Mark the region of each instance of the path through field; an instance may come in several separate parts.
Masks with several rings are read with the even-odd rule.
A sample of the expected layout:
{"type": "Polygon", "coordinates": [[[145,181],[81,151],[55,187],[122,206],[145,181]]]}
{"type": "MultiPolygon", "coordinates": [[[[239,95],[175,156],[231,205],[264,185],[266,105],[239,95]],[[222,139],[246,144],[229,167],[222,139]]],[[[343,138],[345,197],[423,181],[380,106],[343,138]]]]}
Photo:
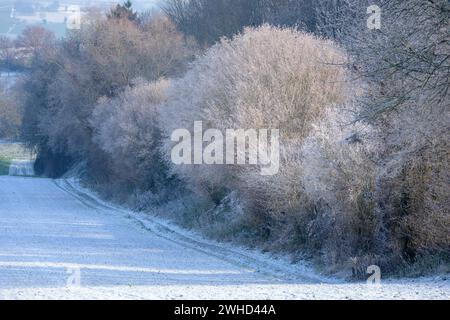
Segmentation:
{"type": "Polygon", "coordinates": [[[303,268],[292,266],[292,278],[284,270],[275,268],[277,262],[247,253],[241,249],[231,250],[199,238],[192,238],[168,227],[149,217],[144,221],[132,213],[106,205],[67,181],[28,177],[0,176],[0,299],[225,299],[305,299],[418,298],[450,298],[450,281],[441,278],[437,280],[430,279],[394,281],[386,281],[379,288],[360,283],[355,284],[330,282],[303,268]]]}

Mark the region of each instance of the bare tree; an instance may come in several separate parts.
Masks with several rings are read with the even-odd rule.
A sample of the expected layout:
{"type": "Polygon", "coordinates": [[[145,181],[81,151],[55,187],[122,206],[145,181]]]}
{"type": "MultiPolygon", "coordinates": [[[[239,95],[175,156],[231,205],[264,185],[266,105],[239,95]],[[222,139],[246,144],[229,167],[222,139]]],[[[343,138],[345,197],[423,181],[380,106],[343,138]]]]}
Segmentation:
{"type": "Polygon", "coordinates": [[[164,12],[176,23],[178,27],[184,34],[195,37],[200,44],[207,45],[211,45],[222,37],[230,37],[242,31],[245,26],[255,26],[262,23],[262,17],[259,11],[259,7],[260,0],[169,0],[163,7],[164,12]]]}
{"type": "Polygon", "coordinates": [[[20,132],[21,120],[22,116],[21,107],[19,97],[14,90],[7,90],[0,82],[0,138],[18,139],[20,132]]]}
{"type": "Polygon", "coordinates": [[[17,40],[17,44],[19,47],[23,47],[36,52],[40,49],[42,49],[46,46],[55,41],[55,38],[53,33],[49,31],[42,27],[36,26],[28,26],[24,30],[19,36],[17,40]]]}
{"type": "Polygon", "coordinates": [[[377,212],[391,232],[385,233],[386,243],[397,249],[390,253],[412,262],[418,254],[446,251],[450,240],[448,234],[450,218],[448,214],[449,196],[443,187],[448,176],[449,150],[448,144],[450,128],[447,120],[450,115],[450,36],[450,3],[445,0],[413,0],[409,1],[389,0],[379,2],[381,21],[380,30],[371,30],[366,27],[368,2],[364,1],[319,1],[320,30],[327,36],[335,38],[349,51],[351,58],[349,66],[356,78],[368,85],[360,101],[362,106],[360,119],[374,123],[381,131],[384,148],[377,159],[379,167],[376,182],[376,197],[380,203],[377,212]]]}
{"type": "MultiPolygon", "coordinates": [[[[81,159],[88,159],[101,153],[92,142],[93,129],[89,121],[93,109],[100,97],[116,97],[125,88],[133,85],[134,79],[139,77],[149,80],[155,80],[164,76],[174,76],[183,72],[186,65],[194,56],[190,46],[165,16],[155,16],[146,25],[140,25],[128,19],[114,19],[96,18],[83,25],[81,30],[73,32],[49,50],[41,45],[36,47],[29,77],[25,84],[27,96],[23,126],[24,139],[33,145],[40,145],[43,149],[81,159]]],[[[28,32],[22,37],[30,43],[37,38],[28,32]]]]}
{"type": "Polygon", "coordinates": [[[377,30],[369,30],[366,25],[368,17],[367,9],[371,3],[365,0],[352,1],[348,0],[338,0],[328,1],[324,0],[317,3],[319,29],[324,35],[335,39],[344,45],[351,53],[353,68],[359,76],[370,82],[376,90],[372,90],[365,116],[370,117],[420,100],[422,104],[426,101],[431,105],[444,107],[448,105],[450,80],[449,75],[450,55],[448,31],[449,27],[450,5],[447,0],[415,0],[406,2],[398,0],[386,0],[379,3],[381,14],[381,28],[377,30]]]}
{"type": "Polygon", "coordinates": [[[15,45],[13,40],[5,36],[0,36],[0,68],[3,68],[7,70],[11,70],[14,68],[16,60],[16,50],[15,45]]]}

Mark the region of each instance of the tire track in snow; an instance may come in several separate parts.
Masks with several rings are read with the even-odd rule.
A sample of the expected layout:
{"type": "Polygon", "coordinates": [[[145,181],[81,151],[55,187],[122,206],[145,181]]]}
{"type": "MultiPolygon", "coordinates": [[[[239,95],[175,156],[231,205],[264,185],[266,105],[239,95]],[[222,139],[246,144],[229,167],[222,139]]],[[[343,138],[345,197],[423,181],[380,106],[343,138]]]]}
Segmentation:
{"type": "Polygon", "coordinates": [[[147,230],[165,239],[180,245],[193,249],[236,265],[242,268],[253,270],[271,278],[277,282],[306,283],[340,283],[341,281],[319,275],[309,268],[299,264],[287,264],[270,258],[260,254],[248,252],[244,249],[240,250],[230,248],[225,245],[206,240],[189,232],[180,229],[151,216],[114,206],[103,201],[87,190],[83,188],[73,179],[61,179],[55,180],[55,184],[60,188],[70,194],[85,205],[92,209],[112,211],[124,215],[128,218],[134,220],[147,230]]]}

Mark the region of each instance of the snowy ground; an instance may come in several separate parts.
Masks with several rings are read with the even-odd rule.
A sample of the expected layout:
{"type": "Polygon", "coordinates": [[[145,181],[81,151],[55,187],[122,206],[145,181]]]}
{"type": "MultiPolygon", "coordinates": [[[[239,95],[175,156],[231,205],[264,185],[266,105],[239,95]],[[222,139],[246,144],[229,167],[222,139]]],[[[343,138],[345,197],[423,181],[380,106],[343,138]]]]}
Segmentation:
{"type": "Polygon", "coordinates": [[[285,261],[274,260],[262,254],[204,240],[197,236],[154,218],[134,213],[106,204],[78,186],[75,181],[3,176],[0,179],[0,299],[337,299],[450,299],[450,281],[443,278],[394,281],[383,281],[380,287],[370,286],[363,283],[344,283],[319,276],[304,265],[291,265],[285,261]]]}
{"type": "Polygon", "coordinates": [[[13,160],[10,165],[9,168],[9,175],[12,176],[33,176],[34,174],[34,167],[33,169],[34,160],[13,160]]]}
{"type": "Polygon", "coordinates": [[[8,89],[12,87],[16,82],[18,78],[20,75],[20,73],[12,72],[0,72],[0,86],[3,86],[8,89]]]}

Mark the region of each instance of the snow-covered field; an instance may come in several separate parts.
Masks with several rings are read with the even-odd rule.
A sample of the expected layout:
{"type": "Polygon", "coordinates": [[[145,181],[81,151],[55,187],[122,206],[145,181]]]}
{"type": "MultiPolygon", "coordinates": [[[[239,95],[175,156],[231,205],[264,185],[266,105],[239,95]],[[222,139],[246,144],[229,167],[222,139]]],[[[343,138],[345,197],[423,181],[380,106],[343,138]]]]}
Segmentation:
{"type": "Polygon", "coordinates": [[[3,86],[8,89],[12,87],[16,82],[18,78],[20,75],[20,73],[12,72],[0,72],[0,86],[3,86]]]}
{"type": "Polygon", "coordinates": [[[450,299],[450,280],[441,277],[413,280],[383,281],[380,287],[359,283],[346,283],[317,275],[304,264],[292,265],[282,259],[276,260],[266,255],[209,241],[150,216],[131,212],[106,204],[82,188],[74,180],[56,180],[26,177],[0,176],[0,299],[380,299],[450,299]]]}
{"type": "Polygon", "coordinates": [[[12,176],[33,176],[34,174],[34,167],[33,169],[34,160],[13,160],[10,165],[9,168],[9,175],[12,176]]]}

